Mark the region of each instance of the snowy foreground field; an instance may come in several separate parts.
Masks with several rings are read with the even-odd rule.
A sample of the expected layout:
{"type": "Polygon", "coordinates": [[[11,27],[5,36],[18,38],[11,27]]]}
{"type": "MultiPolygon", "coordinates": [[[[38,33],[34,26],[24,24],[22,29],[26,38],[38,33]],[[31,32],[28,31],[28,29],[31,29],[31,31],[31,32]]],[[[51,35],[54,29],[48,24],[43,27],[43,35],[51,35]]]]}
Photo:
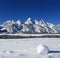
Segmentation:
{"type": "Polygon", "coordinates": [[[0,58],[60,58],[60,51],[59,53],[60,49],[60,38],[28,38],[30,39],[24,38],[26,39],[0,39],[0,58]],[[43,48],[40,44],[44,44],[43,45],[47,46],[49,50],[43,48]],[[53,51],[50,53],[44,53],[47,51],[53,51]],[[39,49],[38,46],[40,45],[40,50],[37,49],[39,49]],[[41,53],[38,52],[41,51],[41,53]]]}

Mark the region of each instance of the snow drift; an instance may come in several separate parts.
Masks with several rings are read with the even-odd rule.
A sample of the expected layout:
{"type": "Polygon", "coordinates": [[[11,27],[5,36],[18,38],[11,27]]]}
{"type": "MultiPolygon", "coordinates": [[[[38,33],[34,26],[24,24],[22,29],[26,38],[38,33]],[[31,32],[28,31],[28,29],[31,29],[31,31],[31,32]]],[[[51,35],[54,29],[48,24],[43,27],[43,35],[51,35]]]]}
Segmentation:
{"type": "Polygon", "coordinates": [[[49,52],[49,48],[45,45],[42,44],[38,45],[36,49],[38,54],[47,54],[49,52]]]}

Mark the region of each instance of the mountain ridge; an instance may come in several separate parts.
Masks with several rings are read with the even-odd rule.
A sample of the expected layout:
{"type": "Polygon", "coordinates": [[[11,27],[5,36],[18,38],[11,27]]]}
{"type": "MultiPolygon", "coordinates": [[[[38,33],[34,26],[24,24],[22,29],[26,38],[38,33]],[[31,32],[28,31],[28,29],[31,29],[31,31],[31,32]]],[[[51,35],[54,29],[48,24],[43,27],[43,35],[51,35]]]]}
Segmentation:
{"type": "Polygon", "coordinates": [[[37,21],[39,20],[34,20],[34,24],[31,19],[32,18],[28,18],[23,24],[20,20],[15,21],[13,20],[9,20],[0,25],[0,34],[21,34],[19,33],[28,34],[60,34],[60,25],[55,25],[51,23],[47,22],[43,21],[45,20],[41,20],[37,21]]]}

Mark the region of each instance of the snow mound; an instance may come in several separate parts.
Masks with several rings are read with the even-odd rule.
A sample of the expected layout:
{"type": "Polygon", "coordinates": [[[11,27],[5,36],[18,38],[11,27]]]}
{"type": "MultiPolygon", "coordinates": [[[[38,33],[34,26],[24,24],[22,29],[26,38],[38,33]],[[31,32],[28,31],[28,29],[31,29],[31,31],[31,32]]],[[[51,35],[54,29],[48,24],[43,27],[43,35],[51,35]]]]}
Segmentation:
{"type": "Polygon", "coordinates": [[[42,44],[41,44],[39,45],[38,45],[36,49],[38,54],[47,54],[49,52],[49,48],[46,46],[42,44]]]}

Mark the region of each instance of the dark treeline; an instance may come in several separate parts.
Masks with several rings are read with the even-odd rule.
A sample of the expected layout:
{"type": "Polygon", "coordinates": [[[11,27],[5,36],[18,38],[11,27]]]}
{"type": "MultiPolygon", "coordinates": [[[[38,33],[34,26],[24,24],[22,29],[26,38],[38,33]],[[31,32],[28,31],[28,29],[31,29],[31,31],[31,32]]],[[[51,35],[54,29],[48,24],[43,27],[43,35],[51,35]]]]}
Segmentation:
{"type": "Polygon", "coordinates": [[[60,38],[60,35],[49,35],[37,36],[24,36],[16,35],[18,36],[10,35],[0,35],[0,39],[21,39],[28,38],[26,39],[31,38],[60,38]]]}

